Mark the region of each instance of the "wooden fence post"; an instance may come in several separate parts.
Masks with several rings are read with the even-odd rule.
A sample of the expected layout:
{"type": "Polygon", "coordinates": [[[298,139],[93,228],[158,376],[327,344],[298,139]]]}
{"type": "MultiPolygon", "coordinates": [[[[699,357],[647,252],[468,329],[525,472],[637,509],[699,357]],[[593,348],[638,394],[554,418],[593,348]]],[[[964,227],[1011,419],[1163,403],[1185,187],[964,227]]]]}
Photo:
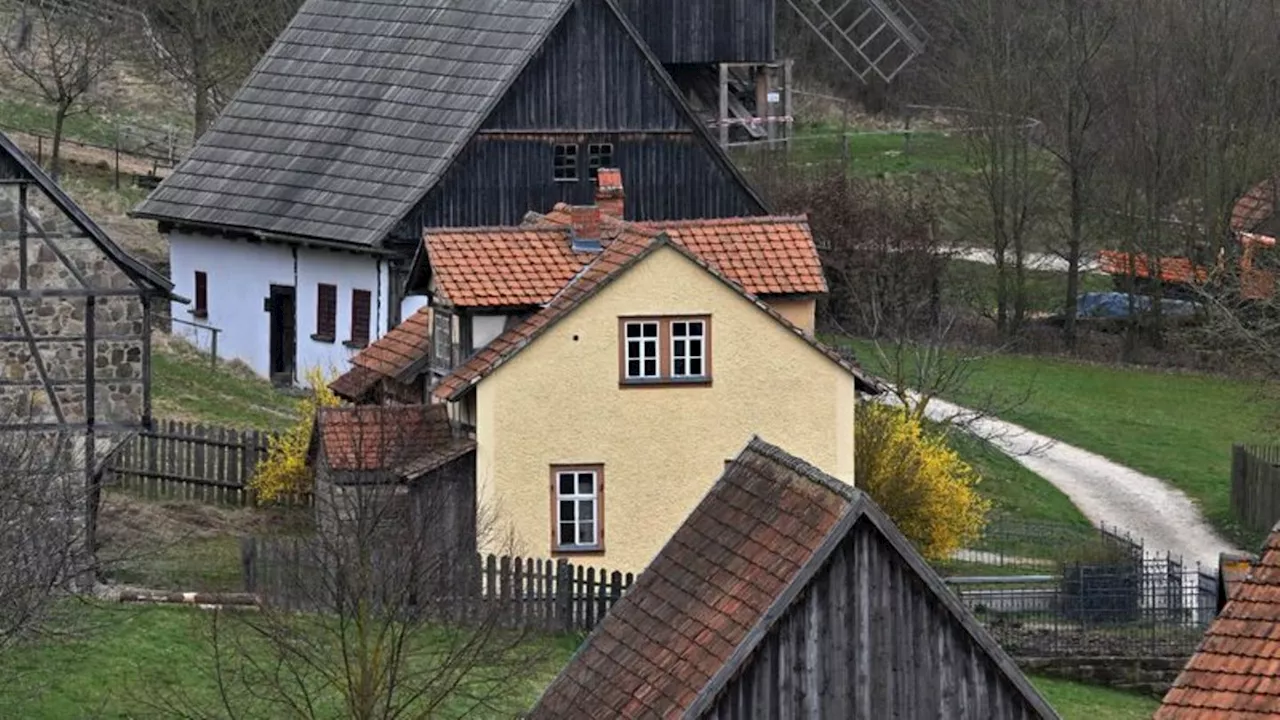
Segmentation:
{"type": "Polygon", "coordinates": [[[565,558],[561,558],[556,561],[555,611],[557,618],[558,629],[563,632],[570,632],[574,630],[573,615],[573,567],[565,558]]]}
{"type": "Polygon", "coordinates": [[[242,537],[241,542],[241,559],[245,593],[254,593],[258,590],[257,575],[257,540],[252,537],[242,537]]]}

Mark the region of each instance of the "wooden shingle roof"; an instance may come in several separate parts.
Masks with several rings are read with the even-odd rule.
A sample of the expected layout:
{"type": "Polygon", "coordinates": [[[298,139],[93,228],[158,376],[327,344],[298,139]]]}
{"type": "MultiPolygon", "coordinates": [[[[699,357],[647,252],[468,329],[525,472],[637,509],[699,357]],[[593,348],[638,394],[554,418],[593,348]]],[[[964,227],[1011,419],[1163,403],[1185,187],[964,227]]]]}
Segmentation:
{"type": "Polygon", "coordinates": [[[1275,718],[1280,715],[1280,525],[1270,535],[1260,559],[1244,578],[1233,584],[1230,599],[1208,629],[1198,649],[1178,676],[1155,715],[1155,720],[1210,720],[1275,718]]]}
{"type": "Polygon", "coordinates": [[[171,174],[135,212],[138,217],[372,246],[378,244],[439,178],[554,28],[574,0],[307,0],[209,131],[171,174]]]}

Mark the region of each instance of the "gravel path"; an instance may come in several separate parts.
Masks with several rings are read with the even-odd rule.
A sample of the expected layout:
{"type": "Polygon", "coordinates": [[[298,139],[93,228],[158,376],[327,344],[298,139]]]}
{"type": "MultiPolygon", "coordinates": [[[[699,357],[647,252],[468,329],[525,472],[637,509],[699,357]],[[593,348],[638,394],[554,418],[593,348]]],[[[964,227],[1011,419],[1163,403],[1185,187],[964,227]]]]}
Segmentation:
{"type": "Polygon", "coordinates": [[[973,419],[972,413],[956,405],[935,399],[930,402],[927,413],[933,420],[962,422],[974,432],[1065,493],[1091,522],[1117,528],[1143,540],[1146,548],[1181,555],[1186,564],[1197,562],[1207,569],[1216,570],[1219,552],[1236,550],[1207,524],[1198,509],[1185,494],[1159,479],[1142,474],[1095,454],[1030,431],[1017,425],[992,418],[973,419]]]}
{"type": "MultiPolygon", "coordinates": [[[[1050,253],[1029,253],[1026,257],[1026,266],[1030,269],[1062,272],[1066,272],[1069,264],[1061,256],[1050,253]]],[[[990,265],[994,265],[994,257],[991,250],[979,248],[961,248],[950,255],[953,259],[990,265]]],[[[1101,274],[1096,259],[1090,256],[1084,256],[1081,263],[1081,270],[1086,273],[1094,273],[1101,274]]]]}

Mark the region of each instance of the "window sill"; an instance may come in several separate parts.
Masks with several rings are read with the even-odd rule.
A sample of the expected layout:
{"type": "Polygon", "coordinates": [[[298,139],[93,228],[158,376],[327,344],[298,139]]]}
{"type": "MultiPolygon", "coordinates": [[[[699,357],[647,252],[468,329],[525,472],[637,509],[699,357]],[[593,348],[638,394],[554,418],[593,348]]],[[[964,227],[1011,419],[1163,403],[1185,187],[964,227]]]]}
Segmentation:
{"type": "Polygon", "coordinates": [[[699,376],[697,377],[676,377],[654,378],[625,378],[619,381],[620,387],[662,387],[685,386],[700,386],[704,387],[712,385],[712,378],[708,376],[699,376]]]}
{"type": "Polygon", "coordinates": [[[327,343],[331,344],[335,342],[334,336],[317,334],[311,334],[310,339],[316,342],[327,343]]]}
{"type": "Polygon", "coordinates": [[[552,548],[552,556],[569,555],[604,555],[605,549],[603,546],[595,545],[597,546],[584,546],[562,547],[552,548]]]}
{"type": "Polygon", "coordinates": [[[191,316],[197,319],[204,320],[208,318],[208,310],[201,310],[190,308],[186,310],[191,316]]]}
{"type": "Polygon", "coordinates": [[[344,347],[351,349],[363,349],[368,346],[368,341],[361,341],[349,340],[342,343],[344,347]]]}

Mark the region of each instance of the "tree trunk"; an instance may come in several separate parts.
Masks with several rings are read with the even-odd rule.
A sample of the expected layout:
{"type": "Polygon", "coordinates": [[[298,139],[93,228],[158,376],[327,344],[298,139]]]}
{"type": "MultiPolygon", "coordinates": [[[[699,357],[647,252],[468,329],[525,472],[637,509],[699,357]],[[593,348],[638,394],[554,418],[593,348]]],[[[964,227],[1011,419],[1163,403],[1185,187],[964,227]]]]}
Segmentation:
{"type": "Polygon", "coordinates": [[[50,158],[50,175],[56,180],[60,177],[61,163],[61,157],[60,153],[65,121],[70,109],[70,103],[65,101],[58,104],[55,114],[55,119],[50,158]]]}
{"type": "Polygon", "coordinates": [[[1066,347],[1070,351],[1075,350],[1076,342],[1078,300],[1080,285],[1080,265],[1083,237],[1083,219],[1082,184],[1078,167],[1074,164],[1069,170],[1071,175],[1070,220],[1070,226],[1066,258],[1068,266],[1066,294],[1064,306],[1065,318],[1063,328],[1063,337],[1066,347]]]}

